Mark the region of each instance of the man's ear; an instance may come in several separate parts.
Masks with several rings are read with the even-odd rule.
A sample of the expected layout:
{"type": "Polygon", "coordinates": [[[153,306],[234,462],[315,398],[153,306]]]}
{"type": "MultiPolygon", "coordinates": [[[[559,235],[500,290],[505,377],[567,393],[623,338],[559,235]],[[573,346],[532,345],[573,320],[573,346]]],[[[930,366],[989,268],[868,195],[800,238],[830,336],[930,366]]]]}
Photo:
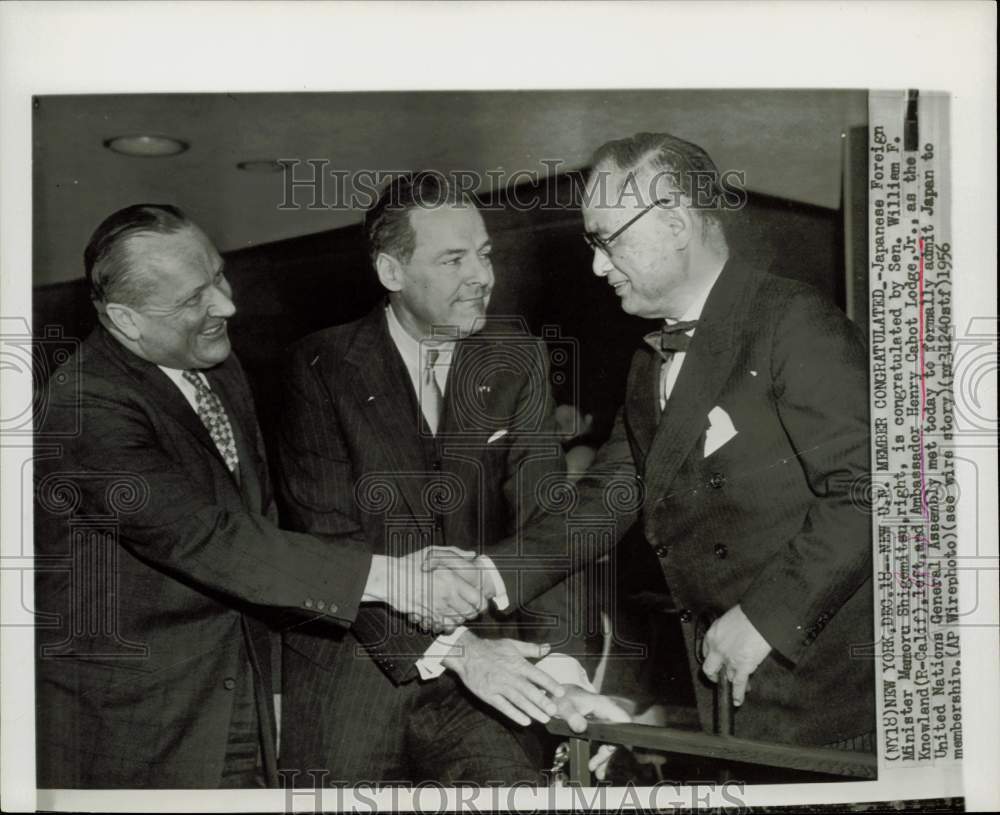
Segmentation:
{"type": "Polygon", "coordinates": [[[401,290],[403,286],[403,275],[404,271],[402,266],[396,258],[382,251],[376,258],[375,265],[378,277],[380,282],[384,288],[391,292],[397,292],[401,290]]]}
{"type": "Polygon", "coordinates": [[[141,332],[137,323],[135,311],[131,308],[121,304],[109,303],[104,305],[103,309],[104,313],[116,329],[131,340],[136,341],[140,338],[141,332]]]}
{"type": "Polygon", "coordinates": [[[694,222],[692,213],[687,204],[686,199],[682,198],[678,205],[664,211],[664,220],[673,240],[674,248],[678,250],[686,249],[693,236],[694,222]]]}

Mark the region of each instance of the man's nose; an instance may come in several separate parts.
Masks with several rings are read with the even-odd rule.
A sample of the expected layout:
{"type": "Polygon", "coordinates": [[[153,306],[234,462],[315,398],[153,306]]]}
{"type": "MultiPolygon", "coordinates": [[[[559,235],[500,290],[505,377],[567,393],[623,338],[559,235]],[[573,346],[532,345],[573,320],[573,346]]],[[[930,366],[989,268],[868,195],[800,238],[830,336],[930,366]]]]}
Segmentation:
{"type": "Polygon", "coordinates": [[[592,263],[592,270],[595,275],[599,277],[606,277],[610,271],[614,268],[607,254],[600,249],[595,248],[592,263]]]}
{"type": "Polygon", "coordinates": [[[232,299],[232,293],[231,289],[227,283],[211,286],[211,300],[208,308],[208,312],[211,316],[223,318],[231,317],[236,311],[235,305],[232,299]]]}
{"type": "Polygon", "coordinates": [[[477,284],[486,287],[492,286],[494,279],[492,267],[489,261],[485,261],[478,256],[469,264],[466,282],[470,284],[477,284]]]}

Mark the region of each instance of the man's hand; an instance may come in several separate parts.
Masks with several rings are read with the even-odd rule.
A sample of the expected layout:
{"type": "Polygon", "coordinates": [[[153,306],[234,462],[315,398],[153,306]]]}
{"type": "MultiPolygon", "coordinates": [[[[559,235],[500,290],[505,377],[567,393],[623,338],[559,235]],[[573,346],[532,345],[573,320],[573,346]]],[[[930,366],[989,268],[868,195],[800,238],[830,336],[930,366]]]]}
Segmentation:
{"type": "Polygon", "coordinates": [[[549,652],[548,644],[537,645],[511,639],[483,640],[470,631],[466,631],[457,642],[451,654],[442,660],[445,667],[454,671],[471,692],[518,724],[525,726],[533,719],[545,724],[557,711],[556,703],[545,694],[558,698],[564,694],[563,687],[543,671],[528,663],[527,658],[540,658],[549,652]]]}
{"type": "Polygon", "coordinates": [[[469,563],[476,554],[452,547],[427,547],[409,555],[397,557],[374,556],[364,599],[384,601],[401,613],[435,631],[450,631],[463,622],[479,615],[487,606],[493,591],[492,586],[478,579],[478,569],[463,571],[449,569],[428,571],[423,568],[425,561],[437,555],[446,556],[469,563]]]}
{"type": "Polygon", "coordinates": [[[428,547],[428,557],[423,561],[422,568],[426,571],[431,571],[446,568],[462,573],[468,583],[478,579],[484,580],[487,566],[482,557],[477,557],[475,553],[453,547],[428,547]]]}
{"type": "MultiPolygon", "coordinates": [[[[450,570],[480,593],[481,597],[498,602],[497,592],[502,586],[498,587],[490,575],[496,570],[485,557],[466,550],[461,550],[454,547],[437,547],[428,547],[426,558],[422,561],[421,568],[426,572],[450,570]]],[[[441,622],[416,614],[409,614],[410,621],[425,631],[437,633],[451,633],[463,621],[454,619],[441,622]]],[[[438,579],[445,579],[445,575],[440,575],[438,579]]]]}
{"type": "Polygon", "coordinates": [[[572,684],[563,684],[564,695],[556,700],[557,716],[567,722],[573,731],[579,733],[586,730],[588,715],[603,721],[618,722],[629,722],[632,718],[621,705],[611,697],[591,692],[572,684]]]}
{"type": "Polygon", "coordinates": [[[750,676],[771,651],[771,647],[745,615],[738,604],[715,621],[708,630],[704,638],[703,651],[704,661],[702,670],[712,682],[717,682],[719,670],[724,668],[727,677],[732,683],[734,705],[738,706],[743,703],[750,676]]]}

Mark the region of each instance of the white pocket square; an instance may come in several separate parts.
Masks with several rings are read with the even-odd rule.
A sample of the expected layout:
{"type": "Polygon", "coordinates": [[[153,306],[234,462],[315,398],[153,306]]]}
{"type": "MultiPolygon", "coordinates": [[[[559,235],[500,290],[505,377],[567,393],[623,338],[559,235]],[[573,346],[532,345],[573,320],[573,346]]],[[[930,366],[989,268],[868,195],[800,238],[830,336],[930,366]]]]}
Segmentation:
{"type": "Polygon", "coordinates": [[[720,407],[716,406],[708,413],[709,427],[706,434],[704,457],[707,457],[719,449],[739,433],[735,428],[728,414],[720,407]]]}
{"type": "Polygon", "coordinates": [[[498,440],[504,436],[508,433],[508,429],[502,429],[495,432],[491,435],[487,441],[487,444],[490,444],[498,440]]]}

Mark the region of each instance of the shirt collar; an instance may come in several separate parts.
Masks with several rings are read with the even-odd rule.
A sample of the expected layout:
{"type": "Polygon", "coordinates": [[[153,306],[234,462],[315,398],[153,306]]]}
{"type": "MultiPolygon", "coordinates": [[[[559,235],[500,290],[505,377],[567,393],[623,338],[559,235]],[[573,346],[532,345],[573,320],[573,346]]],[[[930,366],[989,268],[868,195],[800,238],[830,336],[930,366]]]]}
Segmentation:
{"type": "MultiPolygon", "coordinates": [[[[161,365],[156,366],[165,374],[177,385],[183,389],[188,387],[192,387],[188,381],[184,377],[185,370],[177,369],[161,365]]],[[[203,372],[195,370],[194,372],[203,382],[207,382],[203,372]]]]}
{"type": "Polygon", "coordinates": [[[385,308],[388,331],[404,362],[409,370],[419,372],[423,369],[423,357],[430,348],[436,348],[439,352],[439,360],[435,366],[436,373],[441,369],[440,373],[445,375],[450,365],[455,344],[454,340],[448,341],[433,342],[429,340],[418,341],[408,333],[399,320],[391,304],[385,308]]]}
{"type": "Polygon", "coordinates": [[[725,264],[721,264],[706,280],[704,287],[682,316],[678,319],[670,318],[665,319],[666,324],[670,325],[676,322],[692,321],[700,319],[701,315],[710,293],[718,279],[725,264]]]}

